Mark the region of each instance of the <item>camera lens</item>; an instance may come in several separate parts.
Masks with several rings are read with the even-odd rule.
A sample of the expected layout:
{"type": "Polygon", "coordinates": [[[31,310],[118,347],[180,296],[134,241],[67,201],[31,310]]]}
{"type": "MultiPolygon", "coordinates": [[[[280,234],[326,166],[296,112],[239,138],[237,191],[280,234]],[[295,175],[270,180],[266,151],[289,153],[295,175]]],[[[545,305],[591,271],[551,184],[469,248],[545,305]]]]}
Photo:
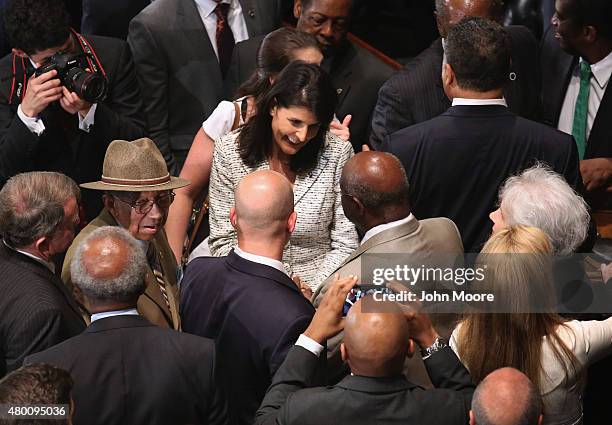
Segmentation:
{"type": "Polygon", "coordinates": [[[66,75],[64,83],[68,89],[75,92],[83,99],[89,102],[94,103],[101,101],[105,96],[107,88],[107,81],[103,76],[82,70],[84,69],[74,67],[69,70],[66,75]]]}

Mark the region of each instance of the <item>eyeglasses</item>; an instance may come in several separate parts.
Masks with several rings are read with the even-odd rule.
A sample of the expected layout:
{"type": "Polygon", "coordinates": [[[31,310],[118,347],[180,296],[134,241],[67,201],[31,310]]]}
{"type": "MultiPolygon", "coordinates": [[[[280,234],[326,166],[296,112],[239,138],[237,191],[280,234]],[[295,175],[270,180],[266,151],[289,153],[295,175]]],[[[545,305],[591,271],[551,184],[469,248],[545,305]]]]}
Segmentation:
{"type": "Polygon", "coordinates": [[[144,215],[148,213],[152,210],[154,204],[157,204],[160,209],[167,209],[172,203],[175,197],[175,192],[168,192],[158,196],[154,199],[140,199],[130,203],[116,196],[113,197],[126,204],[136,211],[139,214],[144,215]]]}

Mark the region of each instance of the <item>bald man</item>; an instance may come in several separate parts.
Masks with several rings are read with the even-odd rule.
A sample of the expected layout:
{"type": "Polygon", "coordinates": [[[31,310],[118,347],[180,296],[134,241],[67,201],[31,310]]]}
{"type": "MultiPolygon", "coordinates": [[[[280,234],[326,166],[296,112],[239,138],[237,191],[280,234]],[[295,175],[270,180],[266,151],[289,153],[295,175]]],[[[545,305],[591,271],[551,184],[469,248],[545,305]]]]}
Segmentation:
{"type": "MultiPolygon", "coordinates": [[[[404,128],[426,121],[443,113],[451,106],[451,101],[444,93],[441,75],[445,39],[450,29],[465,17],[481,17],[501,22],[504,10],[503,0],[436,0],[435,14],[440,37],[391,78],[381,87],[372,118],[372,129],[370,137],[370,145],[378,149],[388,136],[404,128]]],[[[510,109],[517,114],[528,119],[538,119],[541,112],[539,96],[540,90],[538,54],[537,40],[525,26],[508,26],[506,30],[512,53],[512,65],[504,87],[504,96],[510,109]]]]}
{"type": "Polygon", "coordinates": [[[314,313],[314,309],[290,278],[282,262],[283,247],[288,243],[298,217],[293,208],[293,193],[291,183],[281,174],[266,169],[248,175],[241,180],[235,191],[235,203],[230,212],[230,220],[237,233],[238,246],[225,257],[201,257],[189,262],[182,285],[181,316],[183,331],[215,339],[219,351],[218,364],[223,389],[232,396],[229,400],[230,422],[240,424],[252,424],[255,413],[274,374],[299,336],[307,327],[314,313]]]}
{"type": "Polygon", "coordinates": [[[227,424],[226,405],[215,381],[215,346],[212,340],[193,336],[156,326],[139,314],[136,308],[138,299],[145,289],[146,255],[140,243],[125,230],[116,226],[103,226],[93,231],[80,242],[75,251],[70,267],[73,282],[81,293],[86,307],[92,313],[90,325],[82,334],[40,353],[26,358],[26,363],[48,363],[69,371],[74,381],[72,394],[75,405],[74,424],[101,425],[141,424],[154,425],[202,423],[213,424],[227,424]]]}
{"type": "Polygon", "coordinates": [[[346,425],[403,423],[440,425],[465,424],[468,420],[468,411],[474,388],[468,373],[451,350],[439,336],[426,315],[411,313],[402,313],[397,305],[376,303],[372,298],[366,298],[352,306],[345,320],[340,316],[346,294],[356,281],[356,277],[347,277],[336,281],[331,285],[310,325],[292,349],[276,375],[257,414],[256,425],[294,425],[327,424],[346,425]],[[335,386],[313,388],[312,379],[317,363],[317,356],[322,355],[324,342],[339,332],[344,326],[345,340],[341,347],[342,356],[349,366],[352,373],[335,386]],[[425,390],[406,379],[402,374],[404,358],[413,354],[417,344],[426,358],[425,364],[436,389],[425,390]]]}
{"type": "MultiPolygon", "coordinates": [[[[351,158],[344,167],[341,178],[342,204],[345,215],[350,219],[364,236],[360,245],[335,272],[342,277],[353,275],[360,277],[362,272],[362,259],[370,255],[398,254],[388,259],[406,262],[410,253],[410,258],[441,267],[452,266],[463,252],[463,247],[459,233],[454,223],[446,218],[436,218],[417,220],[411,212],[411,207],[408,200],[409,184],[403,167],[396,157],[388,153],[369,151],[359,153],[351,158]]],[[[342,339],[342,333],[327,343],[330,376],[340,377],[348,373],[348,369],[340,360],[339,345],[342,339]]],[[[419,385],[431,385],[423,365],[415,364],[413,368],[420,369],[412,373],[419,385]]],[[[312,300],[317,308],[332,281],[333,277],[326,280],[315,293],[312,300]]],[[[446,329],[443,325],[441,331],[448,337],[452,328],[446,329]]],[[[371,282],[359,280],[359,284],[373,284],[371,282]]]]}
{"type": "Polygon", "coordinates": [[[481,381],[474,392],[470,414],[470,425],[541,425],[543,418],[542,412],[543,404],[539,390],[525,374],[513,368],[505,367],[492,372],[481,381]]]}

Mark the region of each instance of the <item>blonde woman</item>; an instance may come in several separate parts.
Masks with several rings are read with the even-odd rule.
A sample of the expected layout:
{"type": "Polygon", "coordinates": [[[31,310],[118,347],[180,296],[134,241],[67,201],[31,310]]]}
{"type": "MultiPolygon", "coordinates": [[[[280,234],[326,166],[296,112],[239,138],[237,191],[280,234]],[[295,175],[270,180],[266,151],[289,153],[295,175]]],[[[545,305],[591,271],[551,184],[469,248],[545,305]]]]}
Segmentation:
{"type": "Polygon", "coordinates": [[[469,371],[476,384],[489,373],[501,367],[513,367],[525,373],[539,387],[544,403],[544,424],[582,424],[582,395],[585,385],[586,369],[589,365],[612,352],[612,318],[604,321],[567,321],[554,312],[554,292],[552,282],[552,248],[548,238],[540,229],[518,225],[504,229],[492,235],[483,248],[479,260],[488,264],[487,283],[500,301],[499,307],[503,309],[503,313],[475,313],[466,315],[453,332],[450,344],[469,371]],[[534,301],[540,303],[538,312],[533,312],[534,301]]]}

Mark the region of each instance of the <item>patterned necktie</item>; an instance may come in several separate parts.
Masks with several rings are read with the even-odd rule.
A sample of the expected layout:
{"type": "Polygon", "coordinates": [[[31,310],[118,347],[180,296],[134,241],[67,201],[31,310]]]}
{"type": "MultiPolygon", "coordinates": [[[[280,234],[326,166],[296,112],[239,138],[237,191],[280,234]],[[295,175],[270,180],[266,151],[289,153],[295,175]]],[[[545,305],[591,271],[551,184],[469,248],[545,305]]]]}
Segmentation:
{"type": "Polygon", "coordinates": [[[586,134],[588,115],[588,110],[590,87],[590,81],[592,74],[590,65],[585,61],[580,61],[580,87],[578,96],[576,100],[572,132],[576,142],[580,159],[583,159],[586,147],[586,134]]]}
{"type": "Polygon", "coordinates": [[[155,278],[157,282],[161,293],[170,312],[170,304],[166,288],[166,283],[162,273],[156,253],[152,243],[151,242],[147,255],[149,264],[153,272],[155,278]]]}
{"type": "Polygon", "coordinates": [[[231,60],[232,52],[235,42],[233,34],[228,21],[228,14],[230,5],[227,3],[221,3],[222,0],[215,0],[217,5],[214,11],[217,18],[216,33],[216,41],[217,49],[221,71],[223,76],[225,76],[229,67],[231,60]]]}

